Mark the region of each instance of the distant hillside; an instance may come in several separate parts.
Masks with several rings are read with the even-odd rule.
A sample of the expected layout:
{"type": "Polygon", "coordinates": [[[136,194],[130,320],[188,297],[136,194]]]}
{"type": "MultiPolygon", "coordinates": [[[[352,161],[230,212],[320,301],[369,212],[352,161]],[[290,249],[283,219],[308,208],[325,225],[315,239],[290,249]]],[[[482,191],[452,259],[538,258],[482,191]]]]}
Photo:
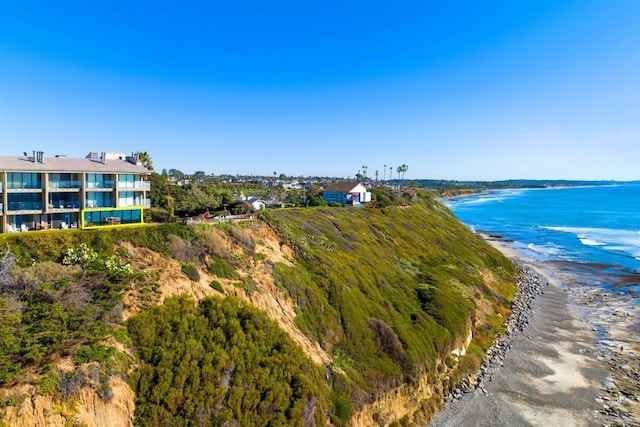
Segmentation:
{"type": "Polygon", "coordinates": [[[478,367],[483,350],[488,347],[507,315],[514,290],[514,265],[472,233],[444,207],[430,200],[407,208],[393,207],[380,210],[331,208],[274,210],[264,213],[261,219],[235,224],[167,225],[91,232],[72,230],[4,235],[0,239],[17,256],[16,265],[7,272],[13,258],[5,252],[0,287],[0,418],[8,425],[84,423],[91,426],[117,421],[119,425],[154,425],[159,422],[255,425],[258,420],[276,425],[370,424],[397,420],[426,422],[456,380],[478,367]]]}

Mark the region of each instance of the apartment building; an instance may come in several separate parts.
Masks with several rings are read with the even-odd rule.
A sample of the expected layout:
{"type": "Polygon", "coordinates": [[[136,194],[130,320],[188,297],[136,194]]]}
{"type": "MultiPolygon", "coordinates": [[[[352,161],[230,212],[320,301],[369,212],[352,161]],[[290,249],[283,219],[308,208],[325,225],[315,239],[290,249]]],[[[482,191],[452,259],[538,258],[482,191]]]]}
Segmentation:
{"type": "Polygon", "coordinates": [[[128,156],[118,153],[90,153],[84,158],[71,158],[61,155],[46,158],[42,151],[34,151],[32,155],[14,156],[0,156],[0,232],[26,231],[48,229],[116,227],[141,224],[143,220],[143,210],[150,207],[148,195],[150,189],[149,172],[141,163],[135,154],[128,156]]]}

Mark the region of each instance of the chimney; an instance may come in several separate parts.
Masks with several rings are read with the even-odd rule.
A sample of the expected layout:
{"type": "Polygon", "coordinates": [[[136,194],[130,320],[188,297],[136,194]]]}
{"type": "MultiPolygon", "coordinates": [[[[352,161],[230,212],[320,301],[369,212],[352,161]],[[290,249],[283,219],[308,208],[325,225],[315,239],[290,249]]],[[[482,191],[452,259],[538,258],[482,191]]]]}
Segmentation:
{"type": "Polygon", "coordinates": [[[33,150],[33,155],[31,159],[35,164],[36,161],[36,152],[37,151],[33,150]]]}
{"type": "Polygon", "coordinates": [[[39,151],[35,154],[37,155],[36,160],[39,163],[43,164],[44,162],[44,153],[43,151],[39,151]]]}
{"type": "Polygon", "coordinates": [[[105,152],[101,152],[101,158],[100,156],[101,162],[101,163],[106,164],[106,154],[105,152]]]}

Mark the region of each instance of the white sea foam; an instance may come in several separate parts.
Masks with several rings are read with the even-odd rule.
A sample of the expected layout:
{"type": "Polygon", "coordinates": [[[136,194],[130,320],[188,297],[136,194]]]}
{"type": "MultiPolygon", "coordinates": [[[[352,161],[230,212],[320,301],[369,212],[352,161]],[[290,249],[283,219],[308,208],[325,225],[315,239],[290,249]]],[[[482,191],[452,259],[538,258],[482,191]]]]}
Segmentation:
{"type": "Polygon", "coordinates": [[[557,246],[550,243],[543,245],[539,245],[531,243],[527,245],[528,249],[539,254],[549,256],[557,256],[563,253],[563,249],[557,246]]]}
{"type": "Polygon", "coordinates": [[[582,239],[578,239],[582,242],[581,243],[587,246],[601,246],[605,244],[591,239],[584,238],[580,238],[582,239]]]}
{"type": "Polygon", "coordinates": [[[450,204],[455,204],[459,206],[472,205],[477,205],[492,202],[501,202],[505,200],[516,196],[522,193],[527,190],[503,190],[489,193],[485,193],[477,196],[473,196],[461,198],[453,200],[450,204]]]}
{"type": "Polygon", "coordinates": [[[627,254],[637,259],[640,258],[640,231],[619,229],[599,228],[563,227],[542,227],[547,229],[574,234],[584,246],[597,246],[608,251],[627,254]]]}

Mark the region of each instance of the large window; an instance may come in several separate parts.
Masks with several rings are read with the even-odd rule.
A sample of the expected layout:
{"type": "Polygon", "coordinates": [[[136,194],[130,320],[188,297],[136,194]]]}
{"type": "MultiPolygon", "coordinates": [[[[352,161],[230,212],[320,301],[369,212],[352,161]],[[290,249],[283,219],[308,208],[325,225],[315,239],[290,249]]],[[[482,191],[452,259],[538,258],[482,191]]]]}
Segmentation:
{"type": "Polygon", "coordinates": [[[103,174],[87,173],[87,188],[114,188],[114,176],[111,174],[103,174]]]}
{"type": "Polygon", "coordinates": [[[42,203],[40,199],[41,194],[37,193],[10,193],[7,195],[8,207],[8,211],[33,210],[42,210],[42,203]]]}
{"type": "Polygon", "coordinates": [[[7,175],[7,189],[41,189],[42,185],[41,174],[37,173],[17,172],[9,172],[7,175]]]}
{"type": "Polygon", "coordinates": [[[76,174],[70,173],[51,173],[49,179],[49,187],[54,189],[58,188],[63,189],[67,189],[80,188],[81,184],[76,174]]]}
{"type": "Polygon", "coordinates": [[[126,191],[120,191],[118,199],[118,207],[135,206],[143,206],[143,201],[142,192],[126,191]]]}
{"type": "Polygon", "coordinates": [[[142,216],[142,209],[124,209],[85,211],[83,218],[84,221],[83,228],[132,224],[141,224],[143,219],[142,216]]]}
{"type": "Polygon", "coordinates": [[[89,208],[114,207],[112,193],[108,192],[91,192],[86,194],[86,207],[89,208]]]}
{"type": "Polygon", "coordinates": [[[59,192],[61,193],[55,192],[57,193],[49,193],[49,206],[54,209],[75,209],[80,208],[80,204],[77,193],[59,192]]]}

